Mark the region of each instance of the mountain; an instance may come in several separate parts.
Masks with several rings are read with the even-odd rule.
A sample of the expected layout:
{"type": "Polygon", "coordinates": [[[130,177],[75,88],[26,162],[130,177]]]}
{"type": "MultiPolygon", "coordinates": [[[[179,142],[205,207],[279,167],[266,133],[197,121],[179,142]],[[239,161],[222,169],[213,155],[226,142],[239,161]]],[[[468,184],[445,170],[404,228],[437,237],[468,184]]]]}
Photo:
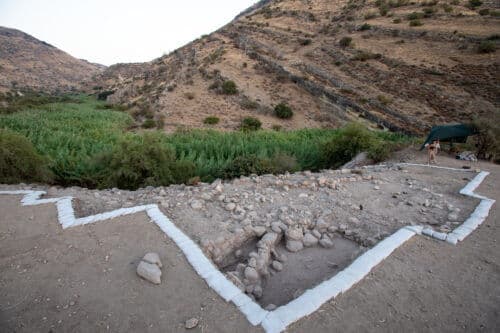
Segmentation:
{"type": "Polygon", "coordinates": [[[81,89],[83,81],[87,80],[104,69],[104,66],[87,62],[87,61],[75,58],[68,54],[45,42],[39,40],[21,31],[0,26],[0,92],[15,89],[28,89],[46,92],[68,91],[81,89]]]}
{"type": "Polygon", "coordinates": [[[235,129],[244,116],[258,117],[266,128],[277,126],[287,129],[307,127],[334,127],[351,120],[358,120],[377,127],[409,133],[424,133],[432,124],[468,121],[476,115],[492,113],[500,107],[499,79],[500,67],[499,51],[500,33],[499,4],[494,0],[451,0],[447,1],[367,0],[275,0],[262,1],[245,11],[218,31],[202,37],[169,54],[144,64],[122,64],[120,68],[111,67],[95,77],[92,85],[111,94],[108,98],[109,103],[126,104],[131,107],[137,119],[164,117],[167,131],[181,127],[204,127],[203,120],[209,116],[217,116],[221,120],[214,128],[235,129]],[[273,115],[273,107],[280,103],[289,104],[295,115],[287,121],[273,115]],[[237,95],[224,93],[224,81],[233,81],[237,87],[237,95]]]}

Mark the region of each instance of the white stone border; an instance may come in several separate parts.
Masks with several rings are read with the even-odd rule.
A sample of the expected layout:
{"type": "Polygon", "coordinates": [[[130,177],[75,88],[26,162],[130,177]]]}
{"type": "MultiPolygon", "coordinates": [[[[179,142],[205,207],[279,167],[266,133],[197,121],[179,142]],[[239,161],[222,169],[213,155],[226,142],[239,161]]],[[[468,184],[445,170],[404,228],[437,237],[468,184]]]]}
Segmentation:
{"type": "MultiPolygon", "coordinates": [[[[63,228],[79,226],[144,211],[159,228],[172,239],[185,255],[188,261],[199,275],[205,280],[207,284],[225,300],[233,302],[253,326],[261,324],[267,333],[280,333],[290,324],[314,312],[326,302],[349,289],[363,278],[377,265],[386,258],[396,249],[416,234],[424,234],[454,244],[464,239],[486,219],[495,200],[473,193],[489,173],[482,171],[459,192],[464,195],[481,199],[480,203],[468,219],[461,225],[450,233],[439,233],[421,226],[407,226],[400,229],[360,256],[346,268],[331,278],[308,290],[298,297],[287,304],[279,307],[273,311],[266,311],[238,288],[220,272],[195,243],[166,217],[155,204],[123,208],[112,211],[80,218],[76,218],[72,204],[72,197],[67,197],[40,199],[46,192],[25,190],[13,191],[0,191],[0,194],[15,195],[25,194],[21,201],[24,206],[55,203],[58,211],[58,219],[63,228]]],[[[468,170],[418,164],[402,163],[398,165],[420,166],[452,170],[466,171],[468,170]]]]}

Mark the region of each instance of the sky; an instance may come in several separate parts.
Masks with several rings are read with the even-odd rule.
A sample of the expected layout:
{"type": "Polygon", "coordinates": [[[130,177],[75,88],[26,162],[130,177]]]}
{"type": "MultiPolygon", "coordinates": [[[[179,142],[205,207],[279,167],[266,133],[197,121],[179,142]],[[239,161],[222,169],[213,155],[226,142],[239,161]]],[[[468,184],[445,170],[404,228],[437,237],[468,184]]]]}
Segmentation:
{"type": "Polygon", "coordinates": [[[203,35],[216,30],[232,20],[236,15],[256,2],[256,0],[107,0],[0,0],[0,26],[19,29],[68,53],[75,57],[106,65],[122,62],[145,62],[161,56],[174,50],[203,35]]]}

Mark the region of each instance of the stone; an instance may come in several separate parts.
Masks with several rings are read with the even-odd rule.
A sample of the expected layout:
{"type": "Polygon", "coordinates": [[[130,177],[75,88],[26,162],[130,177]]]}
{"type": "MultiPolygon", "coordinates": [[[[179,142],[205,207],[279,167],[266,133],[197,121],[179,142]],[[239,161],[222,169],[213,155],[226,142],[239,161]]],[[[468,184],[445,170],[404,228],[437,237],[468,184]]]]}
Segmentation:
{"type": "Polygon", "coordinates": [[[202,199],[206,201],[208,201],[212,199],[212,196],[208,193],[202,193],[201,196],[202,199]]]}
{"type": "Polygon", "coordinates": [[[318,185],[322,187],[326,184],[327,180],[325,177],[320,177],[318,180],[318,185]]]}
{"type": "Polygon", "coordinates": [[[323,235],[322,239],[319,240],[320,245],[325,248],[330,248],[334,245],[332,241],[328,236],[324,235],[323,235]]]}
{"type": "Polygon", "coordinates": [[[279,222],[274,222],[272,223],[271,224],[271,230],[276,233],[280,233],[284,230],[282,230],[280,225],[282,224],[279,222]]]}
{"type": "Polygon", "coordinates": [[[153,264],[143,261],[141,261],[138,266],[137,269],[137,273],[138,275],[146,280],[155,284],[160,284],[161,282],[161,271],[159,267],[155,264],[153,264]]]}
{"type": "Polygon", "coordinates": [[[458,214],[454,211],[450,213],[449,213],[447,217],[448,220],[452,222],[454,222],[458,221],[458,214]]]}
{"type": "Polygon", "coordinates": [[[228,211],[232,211],[236,208],[236,204],[234,203],[228,203],[225,207],[226,210],[228,211]]]}
{"type": "Polygon", "coordinates": [[[202,208],[203,208],[203,202],[199,200],[193,200],[191,203],[191,208],[198,210],[202,208]]]}
{"type": "Polygon", "coordinates": [[[261,298],[263,294],[263,290],[261,286],[260,285],[256,285],[253,290],[252,292],[255,297],[257,298],[261,298]]]}
{"type": "Polygon", "coordinates": [[[288,228],[285,234],[287,240],[293,240],[298,241],[302,240],[303,236],[302,228],[295,226],[296,227],[292,227],[288,228]]]}
{"type": "Polygon", "coordinates": [[[151,253],[148,253],[144,256],[142,260],[148,263],[157,265],[160,268],[162,268],[162,264],[159,255],[156,253],[151,253]]]}
{"type": "Polygon", "coordinates": [[[254,234],[259,237],[260,237],[266,233],[266,227],[262,226],[254,226],[253,229],[254,234]]]}
{"type": "Polygon", "coordinates": [[[374,186],[374,190],[380,190],[380,186],[374,186]]]}
{"type": "Polygon", "coordinates": [[[431,205],[431,203],[427,198],[423,204],[424,207],[430,207],[431,205]]]}
{"type": "Polygon", "coordinates": [[[248,264],[249,267],[256,268],[257,266],[257,262],[256,258],[253,257],[249,259],[248,264]]]}
{"type": "Polygon", "coordinates": [[[321,233],[318,230],[314,229],[311,232],[313,236],[317,238],[318,239],[322,238],[321,237],[321,233]]]}
{"type": "Polygon", "coordinates": [[[316,222],[315,229],[317,229],[320,233],[324,233],[327,229],[329,226],[328,222],[327,224],[323,219],[318,219],[316,222]]]}
{"type": "Polygon", "coordinates": [[[190,318],[192,319],[188,319],[185,323],[185,328],[188,329],[192,329],[196,327],[198,325],[199,321],[197,318],[190,318]]]}
{"type": "Polygon", "coordinates": [[[360,222],[358,218],[354,217],[350,217],[348,218],[348,222],[349,222],[356,225],[360,224],[360,222]]]}
{"type": "Polygon", "coordinates": [[[281,272],[283,268],[283,264],[280,262],[275,260],[275,261],[272,262],[272,268],[279,272],[280,270],[281,272]]]}
{"type": "Polygon", "coordinates": [[[259,275],[255,268],[251,267],[246,267],[244,273],[246,279],[248,279],[251,283],[256,282],[259,280],[259,275]]]}
{"type": "Polygon", "coordinates": [[[272,311],[276,309],[277,307],[277,306],[271,303],[272,304],[268,304],[265,308],[265,310],[270,311],[272,311]]]}
{"type": "Polygon", "coordinates": [[[301,241],[293,240],[288,240],[286,243],[286,247],[288,251],[293,252],[297,252],[303,249],[303,244],[301,241]]]}
{"type": "Polygon", "coordinates": [[[307,247],[311,247],[316,245],[317,243],[318,245],[318,238],[317,238],[310,233],[307,233],[304,237],[302,241],[304,246],[307,247]]]}
{"type": "Polygon", "coordinates": [[[261,238],[261,242],[270,246],[272,246],[276,245],[280,238],[280,236],[278,233],[272,232],[268,232],[261,238]]]}

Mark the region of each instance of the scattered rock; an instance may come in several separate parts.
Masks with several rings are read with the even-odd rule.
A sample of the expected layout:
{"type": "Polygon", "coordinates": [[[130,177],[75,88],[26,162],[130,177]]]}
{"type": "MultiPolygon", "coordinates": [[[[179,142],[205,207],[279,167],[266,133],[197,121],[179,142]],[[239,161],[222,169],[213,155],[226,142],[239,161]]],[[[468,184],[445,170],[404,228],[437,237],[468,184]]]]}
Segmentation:
{"type": "Polygon", "coordinates": [[[253,282],[257,282],[259,279],[259,275],[255,268],[251,267],[246,267],[244,273],[246,279],[253,283],[253,282]]]}
{"type": "Polygon", "coordinates": [[[236,208],[236,204],[234,203],[228,203],[225,207],[226,210],[228,211],[232,211],[236,208]]]}
{"type": "Polygon", "coordinates": [[[137,269],[137,273],[138,275],[146,280],[151,282],[155,284],[160,284],[161,282],[161,271],[159,267],[155,264],[152,264],[145,261],[141,261],[138,266],[137,269]]]}
{"type": "Polygon", "coordinates": [[[191,203],[191,208],[198,210],[202,208],[203,208],[203,202],[199,200],[193,200],[191,203]]]}
{"type": "Polygon", "coordinates": [[[185,328],[188,329],[192,329],[196,327],[198,325],[199,321],[197,318],[190,318],[192,319],[188,319],[185,323],[185,328]]]}
{"type": "Polygon", "coordinates": [[[159,255],[156,253],[151,253],[148,253],[144,256],[142,260],[148,263],[157,265],[160,268],[162,268],[162,264],[159,255]]]}
{"type": "Polygon", "coordinates": [[[307,247],[316,246],[314,245],[318,244],[318,238],[317,238],[310,233],[307,233],[304,237],[302,241],[304,246],[307,247]]]}
{"type": "Polygon", "coordinates": [[[265,310],[270,311],[272,311],[276,309],[277,307],[276,305],[272,304],[268,304],[265,308],[265,310]]]}
{"type": "Polygon", "coordinates": [[[303,244],[301,241],[293,240],[288,240],[286,243],[286,247],[288,251],[293,252],[297,252],[303,249],[303,244]]]}
{"type": "Polygon", "coordinates": [[[322,239],[319,240],[320,245],[325,248],[330,248],[334,245],[332,241],[328,236],[324,235],[323,235],[322,239]]]}
{"type": "Polygon", "coordinates": [[[277,271],[282,271],[283,267],[283,264],[280,262],[275,260],[275,261],[272,262],[272,268],[276,270],[277,271]]]}
{"type": "Polygon", "coordinates": [[[253,229],[254,234],[259,237],[260,237],[266,233],[266,227],[262,226],[254,226],[253,229]]]}

